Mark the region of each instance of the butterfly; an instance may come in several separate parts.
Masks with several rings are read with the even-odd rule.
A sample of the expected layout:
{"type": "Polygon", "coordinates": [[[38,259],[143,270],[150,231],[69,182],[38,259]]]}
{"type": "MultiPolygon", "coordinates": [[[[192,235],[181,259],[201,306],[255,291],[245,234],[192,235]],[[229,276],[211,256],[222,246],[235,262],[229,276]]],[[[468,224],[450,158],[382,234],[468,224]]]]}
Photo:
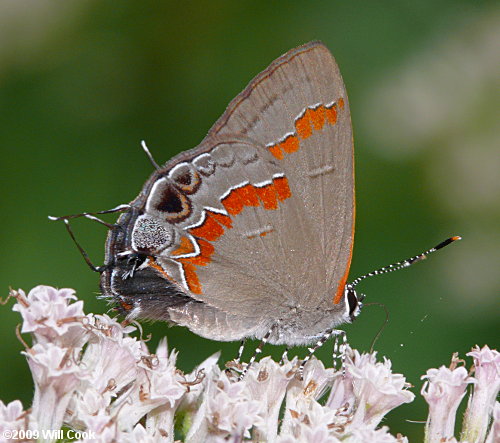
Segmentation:
{"type": "MultiPolygon", "coordinates": [[[[116,224],[109,226],[104,265],[94,269],[100,272],[102,295],[113,299],[127,319],[146,318],[184,326],[200,336],[219,341],[233,341],[255,338],[275,344],[312,346],[301,368],[314,352],[332,335],[344,334],[339,325],[352,322],[360,313],[364,295],[356,293],[355,286],[364,278],[406,267],[459,238],[453,237],[417,256],[375,271],[348,283],[353,248],[355,215],[353,135],[347,93],[338,67],[328,48],[320,42],[311,42],[288,52],[271,63],[233,100],[199,145],[174,157],[161,167],[155,162],[144,143],[144,148],[156,169],[134,201],[105,212],[122,212],[116,224]]],[[[93,214],[81,214],[104,223],[93,214]]],[[[68,217],[58,217],[65,221],[69,229],[68,217]]]]}

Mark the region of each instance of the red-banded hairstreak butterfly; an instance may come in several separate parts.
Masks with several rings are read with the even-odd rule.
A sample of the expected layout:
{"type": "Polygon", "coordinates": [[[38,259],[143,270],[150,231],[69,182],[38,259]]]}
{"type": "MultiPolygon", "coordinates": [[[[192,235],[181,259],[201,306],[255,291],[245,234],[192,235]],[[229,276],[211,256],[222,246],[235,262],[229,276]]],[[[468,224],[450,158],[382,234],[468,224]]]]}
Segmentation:
{"type": "MultiPolygon", "coordinates": [[[[275,344],[311,345],[309,356],[331,336],[344,333],[335,329],[339,324],[351,322],[360,312],[363,296],[356,293],[355,286],[364,278],[406,267],[459,238],[453,237],[417,256],[378,270],[347,283],[353,247],[355,211],[353,141],[348,99],[339,69],[329,50],[321,42],[312,42],[290,51],[276,60],[262,72],[233,100],[202,142],[196,148],[181,153],[162,166],[158,166],[144,147],[156,169],[136,199],[109,211],[79,214],[99,221],[109,226],[104,267],[94,267],[81,247],[77,244],[88,263],[101,274],[101,286],[104,296],[112,298],[128,319],[143,318],[165,321],[186,327],[200,336],[219,341],[235,341],[251,337],[275,344]],[[95,215],[109,212],[123,212],[115,225],[106,224],[95,215]]],[[[68,218],[62,217],[73,239],[68,218]]]]}

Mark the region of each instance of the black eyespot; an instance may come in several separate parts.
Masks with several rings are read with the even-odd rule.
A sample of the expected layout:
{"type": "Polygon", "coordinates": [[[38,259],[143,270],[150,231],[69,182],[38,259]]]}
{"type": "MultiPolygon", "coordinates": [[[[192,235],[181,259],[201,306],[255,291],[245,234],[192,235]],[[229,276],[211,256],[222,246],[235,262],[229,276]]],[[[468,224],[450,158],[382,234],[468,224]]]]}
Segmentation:
{"type": "Polygon", "coordinates": [[[191,185],[192,180],[192,176],[189,170],[187,170],[180,174],[175,177],[176,182],[182,185],[188,186],[191,185]]]}
{"type": "Polygon", "coordinates": [[[154,196],[155,203],[154,204],[154,208],[162,214],[168,222],[175,223],[181,222],[191,215],[191,204],[189,198],[172,184],[168,183],[164,183],[162,187],[157,191],[159,196],[154,196]]]}
{"type": "Polygon", "coordinates": [[[156,209],[162,212],[171,213],[178,213],[182,212],[184,208],[182,203],[181,196],[175,189],[167,185],[163,190],[161,198],[156,207],[156,209]]]}

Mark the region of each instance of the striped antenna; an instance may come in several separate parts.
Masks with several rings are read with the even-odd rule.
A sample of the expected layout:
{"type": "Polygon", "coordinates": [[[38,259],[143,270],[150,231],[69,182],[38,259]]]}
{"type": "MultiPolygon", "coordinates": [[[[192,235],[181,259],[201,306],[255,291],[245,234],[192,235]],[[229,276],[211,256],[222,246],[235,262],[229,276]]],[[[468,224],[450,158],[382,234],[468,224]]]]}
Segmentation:
{"type": "Polygon", "coordinates": [[[97,215],[129,211],[132,207],[128,204],[123,204],[108,210],[93,212],[85,212],[77,214],[61,216],[48,216],[49,220],[54,221],[63,221],[67,231],[83,258],[91,270],[101,273],[105,270],[104,266],[95,266],[91,261],[88,254],[78,241],[76,238],[70,225],[70,220],[75,218],[84,217],[93,221],[95,221],[105,226],[109,229],[114,229],[121,226],[109,223],[97,217],[97,215]]]}
{"type": "Polygon", "coordinates": [[[353,288],[363,280],[370,277],[387,273],[399,270],[410,266],[413,264],[426,259],[428,255],[458,240],[462,240],[460,236],[455,236],[447,239],[440,243],[434,247],[420,254],[410,258],[384,267],[357,278],[352,282],[347,285],[351,288],[353,288]]]}

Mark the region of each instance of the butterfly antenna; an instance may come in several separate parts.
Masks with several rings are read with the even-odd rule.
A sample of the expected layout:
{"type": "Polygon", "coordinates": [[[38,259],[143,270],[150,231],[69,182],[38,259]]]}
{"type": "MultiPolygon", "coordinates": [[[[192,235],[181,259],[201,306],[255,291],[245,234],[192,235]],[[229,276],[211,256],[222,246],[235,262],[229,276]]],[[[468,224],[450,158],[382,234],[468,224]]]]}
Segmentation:
{"type": "Polygon", "coordinates": [[[147,146],[145,141],[143,139],[141,142],[141,145],[144,151],[148,157],[151,163],[156,170],[160,170],[160,167],[155,160],[152,155],[147,146]]]}
{"type": "Polygon", "coordinates": [[[70,219],[82,217],[95,221],[105,226],[109,229],[114,229],[119,225],[108,223],[95,216],[97,215],[128,211],[132,207],[128,204],[123,204],[108,210],[93,212],[86,212],[77,214],[62,216],[48,216],[49,220],[54,221],[63,221],[68,232],[72,240],[78,249],[80,253],[91,270],[101,273],[105,270],[104,266],[95,266],[91,261],[87,253],[77,240],[70,225],[70,219]]]}
{"type": "Polygon", "coordinates": [[[366,278],[387,273],[399,270],[410,266],[414,264],[427,258],[428,255],[458,240],[462,240],[460,236],[455,236],[447,239],[440,243],[434,247],[420,254],[405,260],[392,264],[371,272],[365,275],[359,277],[349,284],[350,287],[354,287],[366,278]]]}
{"type": "Polygon", "coordinates": [[[90,259],[89,255],[77,240],[70,226],[69,220],[65,219],[64,218],[64,223],[67,230],[72,240],[78,249],[80,253],[89,267],[92,271],[101,273],[105,270],[104,266],[95,266],[90,259]]]}
{"type": "Polygon", "coordinates": [[[125,212],[131,209],[131,205],[127,204],[122,204],[114,208],[107,210],[100,211],[94,212],[85,212],[77,214],[68,215],[60,216],[48,216],[48,219],[52,221],[63,221],[76,218],[84,217],[97,222],[105,226],[110,229],[114,228],[116,225],[108,223],[101,219],[95,216],[97,215],[114,213],[121,212],[125,212]]]}

